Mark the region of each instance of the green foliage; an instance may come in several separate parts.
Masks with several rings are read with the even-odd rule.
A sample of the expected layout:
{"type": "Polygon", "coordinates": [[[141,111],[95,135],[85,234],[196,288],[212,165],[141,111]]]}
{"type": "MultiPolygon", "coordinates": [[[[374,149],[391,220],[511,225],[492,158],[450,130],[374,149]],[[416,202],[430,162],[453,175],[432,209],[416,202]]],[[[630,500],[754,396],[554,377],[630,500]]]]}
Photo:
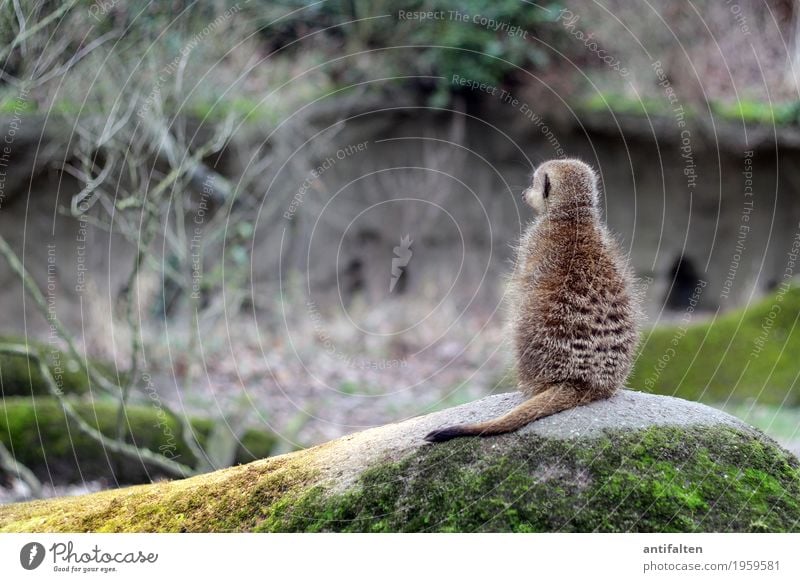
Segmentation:
{"type": "MultiPolygon", "coordinates": [[[[85,479],[105,478],[116,483],[142,483],[162,475],[159,471],[141,462],[104,450],[102,446],[78,430],[75,424],[67,419],[59,403],[53,397],[38,397],[33,400],[29,398],[7,398],[0,401],[0,439],[15,455],[18,461],[30,468],[39,478],[48,482],[55,477],[60,482],[78,482],[85,479]]],[[[125,410],[125,436],[127,441],[167,456],[185,464],[194,465],[195,461],[180,436],[180,424],[155,405],[151,406],[127,406],[125,410]]],[[[82,418],[105,435],[115,438],[117,433],[117,404],[112,401],[73,401],[71,401],[82,418]]],[[[277,443],[277,437],[261,431],[249,430],[243,436],[236,449],[235,462],[245,462],[269,456],[277,443]]],[[[214,422],[208,419],[192,419],[191,423],[201,445],[205,445],[214,428],[214,422]]]]}
{"type": "Polygon", "coordinates": [[[510,75],[521,69],[534,69],[546,63],[549,55],[530,38],[537,33],[543,22],[552,18],[546,12],[516,0],[477,0],[467,3],[450,0],[431,0],[419,3],[417,10],[438,11],[445,14],[446,20],[424,20],[410,31],[408,44],[437,45],[422,50],[420,56],[413,61],[423,74],[438,75],[445,78],[438,83],[440,89],[450,86],[454,75],[495,86],[499,85],[510,75]],[[449,19],[450,13],[459,13],[466,21],[449,19]],[[500,24],[504,26],[496,31],[491,29],[500,24]],[[496,23],[492,25],[482,24],[490,21],[496,23]]]}
{"type": "Polygon", "coordinates": [[[784,287],[775,294],[745,308],[729,312],[712,321],[691,325],[684,329],[679,326],[659,326],[645,333],[632,375],[627,384],[636,389],[712,403],[753,399],[762,404],[800,406],[800,386],[796,383],[797,355],[800,351],[800,287],[784,287]]]}
{"type": "MultiPolygon", "coordinates": [[[[429,78],[418,82],[436,88],[435,99],[441,101],[451,92],[459,90],[450,83],[454,75],[497,87],[519,70],[533,70],[548,63],[548,52],[532,39],[541,34],[545,23],[555,20],[558,10],[554,3],[546,3],[536,6],[517,0],[474,0],[467,2],[452,0],[411,0],[400,4],[386,1],[370,2],[366,0],[334,1],[317,5],[305,0],[284,0],[270,4],[270,16],[288,12],[288,8],[306,7],[288,17],[268,22],[262,16],[265,35],[279,45],[286,46],[311,30],[323,31],[332,55],[342,55],[341,44],[348,53],[374,49],[369,56],[378,61],[370,68],[382,71],[384,77],[395,75],[421,75],[429,78]],[[426,13],[434,17],[408,17],[409,13],[426,13]]],[[[334,73],[344,83],[360,81],[355,75],[363,74],[363,67],[353,67],[351,61],[344,59],[334,73]]]]}
{"type": "MultiPolygon", "coordinates": [[[[40,33],[40,43],[57,30],[69,44],[66,52],[77,52],[88,41],[76,31],[91,30],[90,38],[125,30],[113,44],[116,55],[135,54],[142,56],[131,83],[144,89],[144,97],[157,92],[166,112],[182,111],[212,121],[232,113],[251,122],[281,120],[286,113],[278,105],[260,103],[263,93],[248,92],[239,86],[219,102],[221,87],[213,84],[224,72],[223,61],[229,56],[226,38],[233,34],[261,45],[270,58],[263,65],[276,87],[296,76],[299,68],[306,70],[291,86],[294,93],[308,92],[305,101],[364,80],[402,78],[396,82],[431,96],[433,105],[445,105],[452,93],[470,90],[452,83],[452,75],[497,87],[512,80],[531,79],[521,72],[540,70],[549,63],[551,51],[535,38],[557,45],[564,32],[554,25],[561,5],[550,0],[534,5],[518,0],[410,0],[400,3],[383,0],[333,0],[322,2],[307,0],[256,0],[246,3],[229,0],[205,4],[181,1],[162,6],[141,0],[110,5],[82,0],[64,15],[63,23],[53,22],[40,33]],[[209,74],[208,80],[187,95],[172,93],[177,65],[184,53],[191,55],[186,75],[209,74]],[[408,17],[409,13],[436,14],[436,17],[408,17]]],[[[106,107],[100,99],[102,84],[84,99],[63,94],[49,109],[68,115],[87,114],[106,107]]],[[[0,108],[13,106],[13,94],[0,94],[0,108]]],[[[37,109],[36,97],[25,103],[26,112],[37,109]]],[[[97,51],[99,65],[110,66],[99,56],[106,48],[97,51]]],[[[12,61],[25,61],[16,49],[12,61]]],[[[280,90],[278,101],[286,100],[286,90],[280,90]]],[[[387,83],[366,86],[377,90],[387,83]]]]}

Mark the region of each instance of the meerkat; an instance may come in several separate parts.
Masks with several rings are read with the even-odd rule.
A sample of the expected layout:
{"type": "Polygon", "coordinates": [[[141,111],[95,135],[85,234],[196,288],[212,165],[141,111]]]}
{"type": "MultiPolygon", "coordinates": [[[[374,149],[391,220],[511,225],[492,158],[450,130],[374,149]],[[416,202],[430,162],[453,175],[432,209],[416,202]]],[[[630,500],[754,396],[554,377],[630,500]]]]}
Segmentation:
{"type": "Polygon", "coordinates": [[[523,198],[538,214],[521,238],[515,271],[510,280],[509,291],[512,301],[510,328],[520,391],[529,399],[503,416],[485,422],[447,427],[428,433],[425,440],[438,442],[469,435],[490,436],[514,431],[535,420],[593,401],[610,397],[624,382],[630,370],[638,340],[639,304],[632,273],[600,215],[597,175],[589,165],[578,160],[554,160],[543,163],[535,172],[530,187],[523,192],[523,198]]]}

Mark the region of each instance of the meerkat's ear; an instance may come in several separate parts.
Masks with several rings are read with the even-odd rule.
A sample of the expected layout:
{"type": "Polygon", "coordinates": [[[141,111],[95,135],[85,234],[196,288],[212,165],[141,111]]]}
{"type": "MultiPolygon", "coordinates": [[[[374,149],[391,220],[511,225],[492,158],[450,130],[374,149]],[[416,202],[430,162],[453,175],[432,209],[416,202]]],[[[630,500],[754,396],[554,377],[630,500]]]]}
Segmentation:
{"type": "Polygon", "coordinates": [[[543,196],[546,200],[549,197],[551,185],[550,184],[549,176],[545,173],[544,179],[543,196]]]}

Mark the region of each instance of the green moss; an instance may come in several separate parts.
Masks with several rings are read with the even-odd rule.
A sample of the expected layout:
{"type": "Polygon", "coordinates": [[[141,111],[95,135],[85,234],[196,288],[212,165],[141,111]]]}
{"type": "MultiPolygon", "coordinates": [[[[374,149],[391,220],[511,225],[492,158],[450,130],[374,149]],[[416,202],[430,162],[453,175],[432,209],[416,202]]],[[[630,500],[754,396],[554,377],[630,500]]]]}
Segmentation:
{"type": "Polygon", "coordinates": [[[364,473],[357,487],[343,494],[327,497],[321,489],[312,489],[297,503],[275,508],[274,515],[256,528],[271,531],[359,531],[382,532],[405,531],[529,531],[800,531],[800,470],[795,460],[773,445],[729,428],[654,428],[643,432],[611,434],[597,441],[575,442],[526,438],[518,440],[518,446],[500,457],[492,452],[492,440],[463,439],[427,448],[400,463],[379,466],[364,473]]]}
{"type": "Polygon", "coordinates": [[[181,481],[165,482],[110,491],[79,497],[27,503],[0,507],[0,531],[53,531],[110,532],[143,531],[178,532],[227,532],[252,530],[264,518],[267,512],[279,499],[302,487],[315,476],[315,471],[304,464],[304,457],[301,453],[293,458],[278,457],[227,469],[181,481]]]}
{"type": "Polygon", "coordinates": [[[666,115],[670,113],[668,103],[664,100],[638,96],[634,97],[616,93],[593,92],[589,97],[578,103],[578,107],[591,112],[599,111],[604,112],[610,111],[616,114],[626,114],[644,116],[655,116],[666,115]]]}
{"type": "MultiPolygon", "coordinates": [[[[32,470],[42,479],[48,482],[54,477],[63,482],[76,482],[85,479],[107,478],[120,483],[136,483],[147,482],[161,475],[159,471],[139,461],[121,456],[106,450],[92,439],[80,432],[72,421],[68,421],[59,403],[52,397],[39,397],[34,400],[27,398],[10,398],[0,401],[0,441],[13,451],[17,459],[32,470]]],[[[196,462],[179,435],[180,429],[177,422],[155,406],[127,406],[125,412],[126,440],[171,457],[180,462],[191,465],[196,462]]],[[[117,405],[111,401],[72,401],[78,413],[92,426],[109,436],[115,437],[117,433],[117,405]]],[[[242,438],[236,453],[236,462],[246,462],[269,456],[278,441],[274,435],[261,431],[249,430],[242,438]]],[[[192,425],[202,444],[212,431],[212,421],[205,419],[192,419],[192,425]]]]}
{"type": "MultiPolygon", "coordinates": [[[[795,124],[800,120],[800,100],[781,103],[773,103],[744,99],[733,102],[712,101],[710,107],[715,116],[723,121],[739,123],[754,123],[779,126],[795,124]]],[[[590,112],[598,111],[641,116],[671,116],[672,112],[666,100],[644,96],[630,96],[618,93],[593,91],[591,95],[579,101],[577,107],[590,112]]],[[[697,116],[697,112],[690,106],[684,104],[684,110],[688,118],[697,116]]]]}
{"type": "Polygon", "coordinates": [[[774,103],[744,99],[729,103],[711,102],[712,111],[723,118],[738,122],[758,123],[770,125],[786,125],[796,123],[800,118],[800,102],[796,101],[781,103],[774,103]]]}
{"type": "MultiPolygon", "coordinates": [[[[0,337],[0,343],[28,345],[30,350],[38,350],[45,355],[48,366],[59,388],[65,393],[82,394],[88,392],[89,382],[82,363],[61,351],[41,343],[18,338],[0,337]]],[[[0,354],[0,393],[3,397],[16,396],[44,395],[49,393],[35,362],[26,357],[6,354],[0,354]]],[[[115,373],[111,366],[101,362],[92,361],[92,364],[109,379],[113,378],[115,373]]]]}
{"type": "Polygon", "coordinates": [[[186,480],[119,490],[81,497],[0,507],[0,531],[277,531],[458,532],[491,531],[537,532],[548,531],[800,531],[800,468],[796,459],[765,439],[729,427],[653,428],[638,432],[611,432],[595,440],[561,441],[528,435],[481,439],[461,439],[421,448],[398,462],[388,462],[368,468],[352,486],[333,492],[329,481],[320,479],[319,466],[330,466],[325,447],[348,446],[335,443],[186,480]]]}
{"type": "Polygon", "coordinates": [[[707,402],[741,401],[752,398],[763,404],[790,406],[800,405],[800,388],[795,381],[797,355],[800,351],[800,326],[796,325],[800,312],[800,287],[787,287],[747,308],[729,312],[712,321],[691,325],[683,329],[677,326],[659,326],[644,334],[638,357],[629,384],[652,392],[707,402]]]}

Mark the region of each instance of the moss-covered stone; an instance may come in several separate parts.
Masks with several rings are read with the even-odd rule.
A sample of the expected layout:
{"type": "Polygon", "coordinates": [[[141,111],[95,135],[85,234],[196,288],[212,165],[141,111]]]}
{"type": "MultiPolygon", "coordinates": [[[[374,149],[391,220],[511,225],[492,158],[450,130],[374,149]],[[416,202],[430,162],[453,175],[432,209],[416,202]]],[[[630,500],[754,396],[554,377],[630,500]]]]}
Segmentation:
{"type": "MultiPolygon", "coordinates": [[[[666,406],[679,406],[672,398],[631,395],[607,401],[574,415],[560,414],[536,428],[498,437],[460,439],[436,445],[424,445],[421,438],[429,428],[454,415],[463,417],[507,401],[497,396],[454,409],[346,437],[319,447],[184,480],[118,490],[80,497],[0,507],[0,531],[367,531],[371,532],[482,531],[542,532],[563,531],[800,531],[800,462],[765,436],[734,420],[719,422],[721,412],[682,426],[654,424],[640,428],[586,430],[585,419],[623,409],[628,404],[663,398],[666,406]],[[568,435],[581,431],[581,436],[554,436],[559,415],[568,435]]],[[[686,403],[685,409],[700,414],[706,407],[686,403]]]]}
{"type": "MultiPolygon", "coordinates": [[[[17,398],[0,399],[0,441],[13,452],[16,458],[44,481],[71,482],[102,478],[114,483],[126,484],[148,482],[155,478],[163,476],[162,472],[142,462],[106,450],[94,440],[79,431],[74,422],[68,419],[57,400],[53,397],[17,398]]],[[[179,423],[158,407],[128,405],[124,415],[125,435],[127,442],[164,454],[184,464],[194,465],[195,459],[181,438],[179,423]]],[[[108,400],[71,400],[73,405],[82,418],[105,435],[113,437],[117,435],[117,404],[108,400]]],[[[268,432],[249,430],[243,436],[236,452],[236,462],[246,462],[270,456],[278,439],[268,432]]],[[[194,418],[191,423],[202,445],[212,430],[212,420],[194,418]]]]}
{"type": "Polygon", "coordinates": [[[519,532],[732,531],[800,531],[800,470],[796,460],[769,443],[728,427],[660,427],[632,433],[609,433],[602,438],[582,443],[529,437],[517,441],[501,455],[494,454],[492,440],[464,439],[424,449],[399,463],[390,463],[365,471],[357,486],[342,495],[326,496],[322,490],[313,490],[294,503],[276,506],[273,514],[256,528],[271,531],[371,531],[519,532]]]}
{"type": "Polygon", "coordinates": [[[676,326],[659,326],[644,334],[640,350],[630,382],[641,389],[651,392],[707,402],[743,401],[755,397],[759,403],[800,407],[800,386],[795,381],[797,370],[797,355],[800,351],[800,326],[797,321],[800,310],[800,287],[788,287],[744,309],[730,311],[713,321],[691,325],[683,330],[676,326]]]}
{"type": "MultiPolygon", "coordinates": [[[[26,345],[31,349],[44,354],[49,369],[55,380],[59,389],[68,394],[85,394],[89,388],[89,382],[85,369],[82,364],[61,350],[39,343],[17,338],[0,337],[0,343],[26,345]]],[[[28,357],[0,353],[0,397],[18,396],[47,395],[49,391],[35,361],[31,361],[28,357]]],[[[113,371],[110,366],[99,362],[93,362],[94,366],[108,378],[113,378],[113,371]]]]}
{"type": "Polygon", "coordinates": [[[0,507],[0,531],[99,531],[103,532],[148,531],[180,532],[197,531],[244,531],[252,529],[264,518],[264,512],[292,489],[299,486],[312,475],[304,469],[300,460],[276,457],[180,481],[158,483],[108,491],[82,497],[33,502],[0,507]]]}
{"type": "MultiPolygon", "coordinates": [[[[67,353],[52,346],[36,341],[13,337],[0,336],[0,343],[25,346],[30,350],[43,355],[57,388],[66,394],[85,394],[90,391],[91,383],[88,377],[84,362],[79,361],[67,353]]],[[[50,391],[43,378],[36,362],[25,356],[0,353],[0,397],[43,395],[49,395],[50,391]]],[[[127,372],[117,369],[114,365],[105,361],[90,358],[89,362],[95,371],[113,383],[120,383],[126,380],[127,372]]]]}

